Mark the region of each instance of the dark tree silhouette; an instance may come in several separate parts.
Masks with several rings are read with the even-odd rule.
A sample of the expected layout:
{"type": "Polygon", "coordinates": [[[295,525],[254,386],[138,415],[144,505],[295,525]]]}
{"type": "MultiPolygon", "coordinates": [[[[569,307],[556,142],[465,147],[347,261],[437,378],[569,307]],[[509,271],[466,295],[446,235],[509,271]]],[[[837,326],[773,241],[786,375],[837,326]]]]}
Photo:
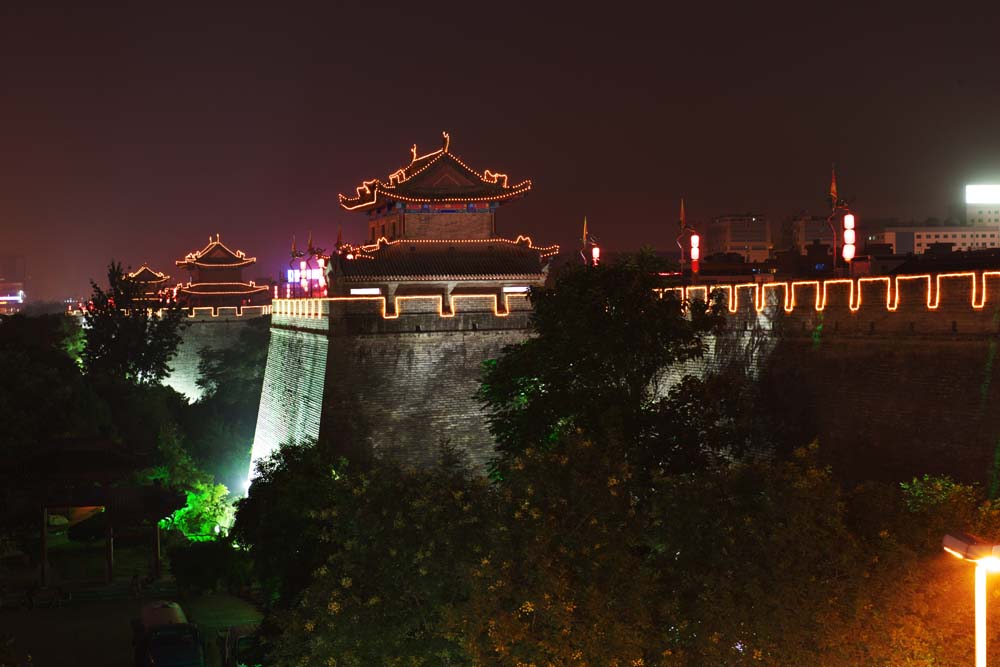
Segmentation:
{"type": "Polygon", "coordinates": [[[160,383],[170,372],[168,364],[175,353],[180,342],[180,331],[183,325],[183,309],[175,302],[152,303],[143,298],[140,286],[125,275],[120,263],[112,261],[108,267],[108,286],[106,290],[95,282],[91,282],[93,293],[85,311],[85,343],[82,356],[84,368],[88,374],[112,381],[119,381],[134,385],[152,385],[160,383]]]}

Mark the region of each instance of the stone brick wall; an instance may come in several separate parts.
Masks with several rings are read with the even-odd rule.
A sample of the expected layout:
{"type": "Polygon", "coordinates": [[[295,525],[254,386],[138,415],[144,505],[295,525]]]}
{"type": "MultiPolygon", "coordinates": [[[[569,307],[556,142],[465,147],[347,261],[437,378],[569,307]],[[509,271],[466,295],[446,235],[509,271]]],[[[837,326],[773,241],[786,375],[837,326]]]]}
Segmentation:
{"type": "MultiPolygon", "coordinates": [[[[990,482],[1000,447],[1000,372],[996,358],[1000,328],[1000,274],[902,279],[897,284],[876,280],[724,288],[731,308],[724,333],[710,341],[707,357],[664,374],[663,392],[687,373],[702,374],[742,364],[746,372],[762,380],[754,417],[762,424],[801,443],[817,437],[824,456],[843,475],[863,474],[892,480],[923,473],[948,473],[966,481],[990,482]]],[[[416,464],[427,459],[443,440],[465,450],[477,465],[489,460],[492,446],[475,394],[483,361],[526,337],[529,313],[518,304],[507,317],[496,317],[488,303],[459,304],[453,317],[439,317],[433,309],[408,303],[396,318],[382,317],[378,300],[317,301],[301,305],[298,317],[275,316],[254,457],[283,441],[314,437],[321,432],[355,454],[382,450],[416,464]]],[[[690,288],[688,297],[704,297],[708,290],[690,288]]]]}
{"type": "Polygon", "coordinates": [[[369,241],[373,242],[382,236],[391,240],[399,238],[414,239],[482,239],[491,238],[494,234],[494,211],[481,211],[473,212],[465,211],[445,213],[441,212],[403,212],[393,209],[387,213],[369,219],[369,241]]]}
{"type": "Polygon", "coordinates": [[[820,312],[815,309],[817,289],[803,287],[789,313],[781,287],[769,289],[764,307],[758,311],[752,298],[743,298],[728,319],[726,332],[711,342],[709,354],[699,362],[671,370],[663,387],[669,387],[685,373],[702,374],[727,368],[736,357],[759,382],[763,395],[757,404],[755,418],[775,431],[776,440],[787,434],[801,442],[816,437],[823,456],[839,474],[850,479],[866,477],[897,480],[924,473],[948,474],[969,482],[993,483],[1000,450],[1000,368],[996,361],[1000,319],[1000,285],[993,284],[995,277],[987,274],[985,295],[981,275],[974,296],[970,276],[944,278],[939,287],[922,279],[899,281],[898,298],[891,284],[875,281],[854,283],[855,295],[852,301],[849,282],[828,285],[826,307],[820,312]]]}
{"type": "Polygon", "coordinates": [[[318,316],[303,316],[273,315],[261,400],[251,457],[251,466],[283,444],[305,442],[318,437],[325,385],[329,341],[328,336],[329,320],[321,312],[318,316]]]}
{"type": "Polygon", "coordinates": [[[393,209],[393,212],[369,219],[369,241],[373,242],[382,237],[390,239],[399,238],[403,228],[403,213],[393,209]]]}
{"type": "Polygon", "coordinates": [[[200,400],[203,392],[197,385],[199,375],[200,352],[203,348],[224,349],[234,344],[238,339],[240,330],[251,319],[263,316],[269,311],[269,307],[243,307],[241,316],[237,316],[237,308],[220,308],[214,311],[210,308],[199,308],[185,321],[189,324],[182,333],[182,339],[175,356],[170,362],[171,373],[163,382],[186,397],[190,401],[200,400]]]}
{"type": "Polygon", "coordinates": [[[429,461],[444,442],[465,452],[473,464],[484,467],[492,456],[493,442],[486,428],[483,410],[476,399],[484,361],[499,356],[504,347],[526,339],[530,314],[522,295],[512,300],[510,315],[498,318],[493,312],[493,300],[461,300],[453,317],[439,317],[435,311],[404,308],[395,320],[378,317],[376,304],[335,303],[331,313],[331,343],[324,403],[323,436],[342,444],[347,454],[366,456],[377,451],[414,465],[429,461]]]}
{"type": "Polygon", "coordinates": [[[494,224],[494,212],[429,213],[406,213],[404,223],[403,238],[412,239],[485,239],[493,236],[494,224]]]}

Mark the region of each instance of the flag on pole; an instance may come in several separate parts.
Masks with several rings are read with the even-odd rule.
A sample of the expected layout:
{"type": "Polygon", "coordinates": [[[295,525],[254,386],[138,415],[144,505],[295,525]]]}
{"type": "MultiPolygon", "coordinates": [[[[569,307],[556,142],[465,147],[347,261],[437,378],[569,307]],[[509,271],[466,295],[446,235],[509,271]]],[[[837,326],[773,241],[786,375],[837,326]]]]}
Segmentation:
{"type": "Polygon", "coordinates": [[[682,197],[680,201],[679,224],[682,232],[686,226],[686,217],[684,200],[682,197]]]}
{"type": "Polygon", "coordinates": [[[587,219],[585,215],[583,223],[582,244],[583,247],[586,247],[588,239],[587,223],[587,219]]]}
{"type": "Polygon", "coordinates": [[[829,195],[831,199],[831,206],[836,207],[839,200],[838,196],[836,178],[835,167],[835,163],[831,168],[831,179],[830,190],[829,195]]]}

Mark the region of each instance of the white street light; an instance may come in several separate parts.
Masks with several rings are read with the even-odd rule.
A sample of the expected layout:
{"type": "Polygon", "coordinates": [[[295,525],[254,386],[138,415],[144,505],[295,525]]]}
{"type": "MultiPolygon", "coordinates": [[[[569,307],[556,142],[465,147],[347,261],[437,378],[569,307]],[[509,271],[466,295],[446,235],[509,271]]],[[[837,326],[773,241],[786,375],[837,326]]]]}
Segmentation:
{"type": "Polygon", "coordinates": [[[943,547],[945,551],[960,559],[976,563],[975,579],[975,667],[986,667],[986,584],[988,572],[1000,572],[1000,545],[992,544],[980,538],[962,533],[953,533],[943,536],[943,547]]]}

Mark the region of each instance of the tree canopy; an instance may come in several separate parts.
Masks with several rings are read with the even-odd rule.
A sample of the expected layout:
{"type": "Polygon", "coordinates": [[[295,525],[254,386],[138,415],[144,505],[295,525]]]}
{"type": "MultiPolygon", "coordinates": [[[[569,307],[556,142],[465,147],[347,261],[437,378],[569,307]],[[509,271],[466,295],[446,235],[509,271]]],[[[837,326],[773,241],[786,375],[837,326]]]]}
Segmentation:
{"type": "Polygon", "coordinates": [[[534,335],[523,343],[505,349],[502,357],[487,363],[479,397],[486,406],[490,428],[497,441],[500,455],[515,454],[527,447],[544,445],[580,428],[590,433],[615,428],[624,438],[635,439],[643,434],[662,391],[658,381],[669,366],[702,356],[706,349],[705,336],[721,323],[721,303],[687,302],[662,293],[661,262],[644,252],[635,257],[598,267],[570,266],[562,270],[551,287],[533,289],[530,295],[533,309],[531,324],[534,335]]]}
{"type": "Polygon", "coordinates": [[[82,356],[84,367],[88,374],[133,385],[157,385],[170,373],[169,361],[173,357],[180,342],[180,330],[183,325],[183,312],[177,302],[157,304],[156,311],[143,299],[140,285],[126,275],[120,263],[112,261],[108,267],[107,275],[108,287],[104,288],[92,280],[92,295],[85,310],[85,343],[82,356]]]}

